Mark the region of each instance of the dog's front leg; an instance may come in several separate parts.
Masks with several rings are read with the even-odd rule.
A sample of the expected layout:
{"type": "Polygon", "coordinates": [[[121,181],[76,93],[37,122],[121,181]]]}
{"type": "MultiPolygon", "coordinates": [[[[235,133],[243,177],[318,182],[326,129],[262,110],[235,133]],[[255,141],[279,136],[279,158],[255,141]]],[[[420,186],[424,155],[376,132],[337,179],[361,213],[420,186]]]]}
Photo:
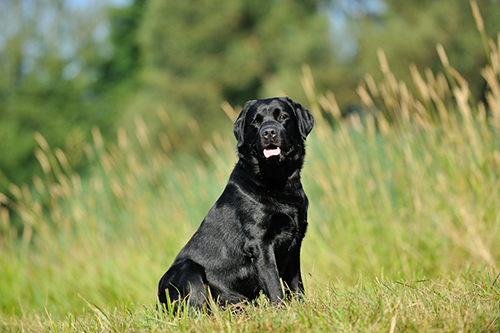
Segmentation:
{"type": "Polygon", "coordinates": [[[254,262],[257,272],[260,281],[264,292],[274,305],[280,304],[283,300],[283,292],[281,284],[273,248],[272,246],[267,246],[266,248],[262,248],[259,254],[254,258],[254,262]]]}
{"type": "Polygon", "coordinates": [[[291,259],[282,277],[286,292],[287,298],[294,296],[301,298],[304,291],[304,287],[301,276],[300,263],[300,249],[301,248],[297,247],[290,253],[291,259]]]}

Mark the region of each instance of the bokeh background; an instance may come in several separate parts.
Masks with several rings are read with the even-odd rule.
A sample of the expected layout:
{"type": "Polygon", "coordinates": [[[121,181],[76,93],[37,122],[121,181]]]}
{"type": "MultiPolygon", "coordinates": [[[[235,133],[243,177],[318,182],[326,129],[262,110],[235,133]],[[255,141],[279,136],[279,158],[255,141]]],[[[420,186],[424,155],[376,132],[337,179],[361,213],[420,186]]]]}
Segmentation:
{"type": "Polygon", "coordinates": [[[500,29],[500,1],[478,0],[476,9],[466,0],[292,0],[288,1],[212,0],[0,0],[0,312],[19,315],[29,310],[63,313],[80,310],[88,301],[104,306],[127,302],[155,303],[156,283],[219,195],[236,160],[231,125],[241,106],[250,99],[287,95],[313,111],[317,124],[308,141],[308,156],[304,171],[304,185],[311,200],[310,226],[304,247],[304,272],[310,284],[351,283],[361,275],[418,278],[455,274],[471,264],[498,270],[499,248],[500,111],[498,37],[500,29]]]}
{"type": "MultiPolygon", "coordinates": [[[[409,63],[434,70],[443,68],[435,48],[438,42],[443,45],[453,66],[467,79],[475,98],[482,99],[486,87],[479,70],[488,62],[474,22],[469,1],[461,0],[418,1],[404,0],[267,1],[257,4],[251,1],[214,1],[108,0],[3,0],[0,4],[0,191],[6,193],[9,181],[18,184],[31,181],[33,175],[42,172],[33,152],[37,144],[32,133],[39,132],[51,146],[62,148],[72,166],[86,168],[76,152],[81,143],[90,138],[90,127],[97,125],[106,139],[113,139],[118,128],[133,129],[136,117],[141,117],[152,132],[159,132],[162,125],[157,121],[156,112],[160,108],[166,111],[175,125],[173,148],[178,151],[199,151],[202,143],[213,131],[231,127],[219,104],[224,100],[235,106],[242,105],[249,99],[288,94],[301,103],[306,101],[299,79],[302,64],[310,64],[318,92],[333,91],[343,114],[358,110],[360,105],[355,89],[367,72],[377,79],[381,77],[376,49],[383,49],[395,75],[402,79],[410,79],[409,63]],[[188,134],[190,117],[202,123],[199,138],[188,134]]],[[[493,38],[500,29],[500,5],[496,0],[480,0],[479,5],[488,31],[493,38]]]]}

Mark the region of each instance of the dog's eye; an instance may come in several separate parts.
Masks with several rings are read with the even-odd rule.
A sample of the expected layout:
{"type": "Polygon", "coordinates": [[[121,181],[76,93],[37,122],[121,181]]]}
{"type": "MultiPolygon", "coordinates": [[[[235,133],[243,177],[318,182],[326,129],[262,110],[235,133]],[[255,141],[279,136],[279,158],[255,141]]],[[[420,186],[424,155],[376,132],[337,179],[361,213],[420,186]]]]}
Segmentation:
{"type": "Polygon", "coordinates": [[[256,126],[260,126],[261,122],[262,124],[263,119],[262,115],[257,114],[251,123],[252,125],[256,126]]]}
{"type": "Polygon", "coordinates": [[[278,118],[278,120],[283,121],[287,119],[288,119],[288,115],[284,114],[281,114],[278,118]]]}

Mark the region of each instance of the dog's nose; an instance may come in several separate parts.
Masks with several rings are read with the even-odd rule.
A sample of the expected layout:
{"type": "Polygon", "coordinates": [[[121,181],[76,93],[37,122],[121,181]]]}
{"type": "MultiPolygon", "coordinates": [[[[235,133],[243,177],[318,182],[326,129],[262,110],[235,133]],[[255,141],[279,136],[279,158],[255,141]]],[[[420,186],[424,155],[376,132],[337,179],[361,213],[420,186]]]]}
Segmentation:
{"type": "Polygon", "coordinates": [[[261,136],[265,139],[274,139],[277,135],[277,128],[269,126],[267,126],[261,130],[261,136]]]}

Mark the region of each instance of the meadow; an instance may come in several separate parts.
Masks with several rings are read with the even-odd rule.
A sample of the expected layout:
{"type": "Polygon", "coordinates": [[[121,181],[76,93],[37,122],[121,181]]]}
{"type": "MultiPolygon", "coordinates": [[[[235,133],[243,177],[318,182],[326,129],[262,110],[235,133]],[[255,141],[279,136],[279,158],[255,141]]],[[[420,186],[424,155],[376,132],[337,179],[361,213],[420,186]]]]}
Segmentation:
{"type": "MultiPolygon", "coordinates": [[[[333,93],[317,94],[309,68],[304,65],[301,81],[317,124],[307,141],[307,156],[302,179],[310,202],[309,227],[302,249],[302,270],[306,285],[306,297],[280,308],[271,307],[264,297],[239,311],[217,310],[209,316],[187,310],[183,315],[159,314],[155,311],[157,282],[181,247],[186,243],[222,190],[237,159],[231,124],[238,112],[225,102],[222,106],[229,118],[204,146],[202,155],[173,152],[169,114],[160,108],[156,114],[166,130],[158,137],[151,137],[143,121],[137,118],[135,134],[118,130],[116,143],[104,143],[98,128],[92,129],[93,141],[81,146],[81,158],[87,159],[92,168],[80,174],[72,168],[61,149],[51,149],[41,135],[35,135],[40,147],[35,153],[45,175],[24,186],[10,188],[15,200],[0,194],[0,331],[111,332],[160,331],[343,331],[347,332],[414,331],[450,332],[500,331],[500,40],[487,40],[480,28],[489,62],[481,72],[488,86],[484,101],[474,101],[467,83],[447,60],[444,48],[436,47],[443,63],[442,74],[410,66],[413,82],[399,82],[392,73],[382,51],[378,54],[384,79],[377,82],[368,73],[357,89],[364,112],[342,117],[333,93]]],[[[192,135],[197,135],[200,125],[191,119],[192,135]]]]}

